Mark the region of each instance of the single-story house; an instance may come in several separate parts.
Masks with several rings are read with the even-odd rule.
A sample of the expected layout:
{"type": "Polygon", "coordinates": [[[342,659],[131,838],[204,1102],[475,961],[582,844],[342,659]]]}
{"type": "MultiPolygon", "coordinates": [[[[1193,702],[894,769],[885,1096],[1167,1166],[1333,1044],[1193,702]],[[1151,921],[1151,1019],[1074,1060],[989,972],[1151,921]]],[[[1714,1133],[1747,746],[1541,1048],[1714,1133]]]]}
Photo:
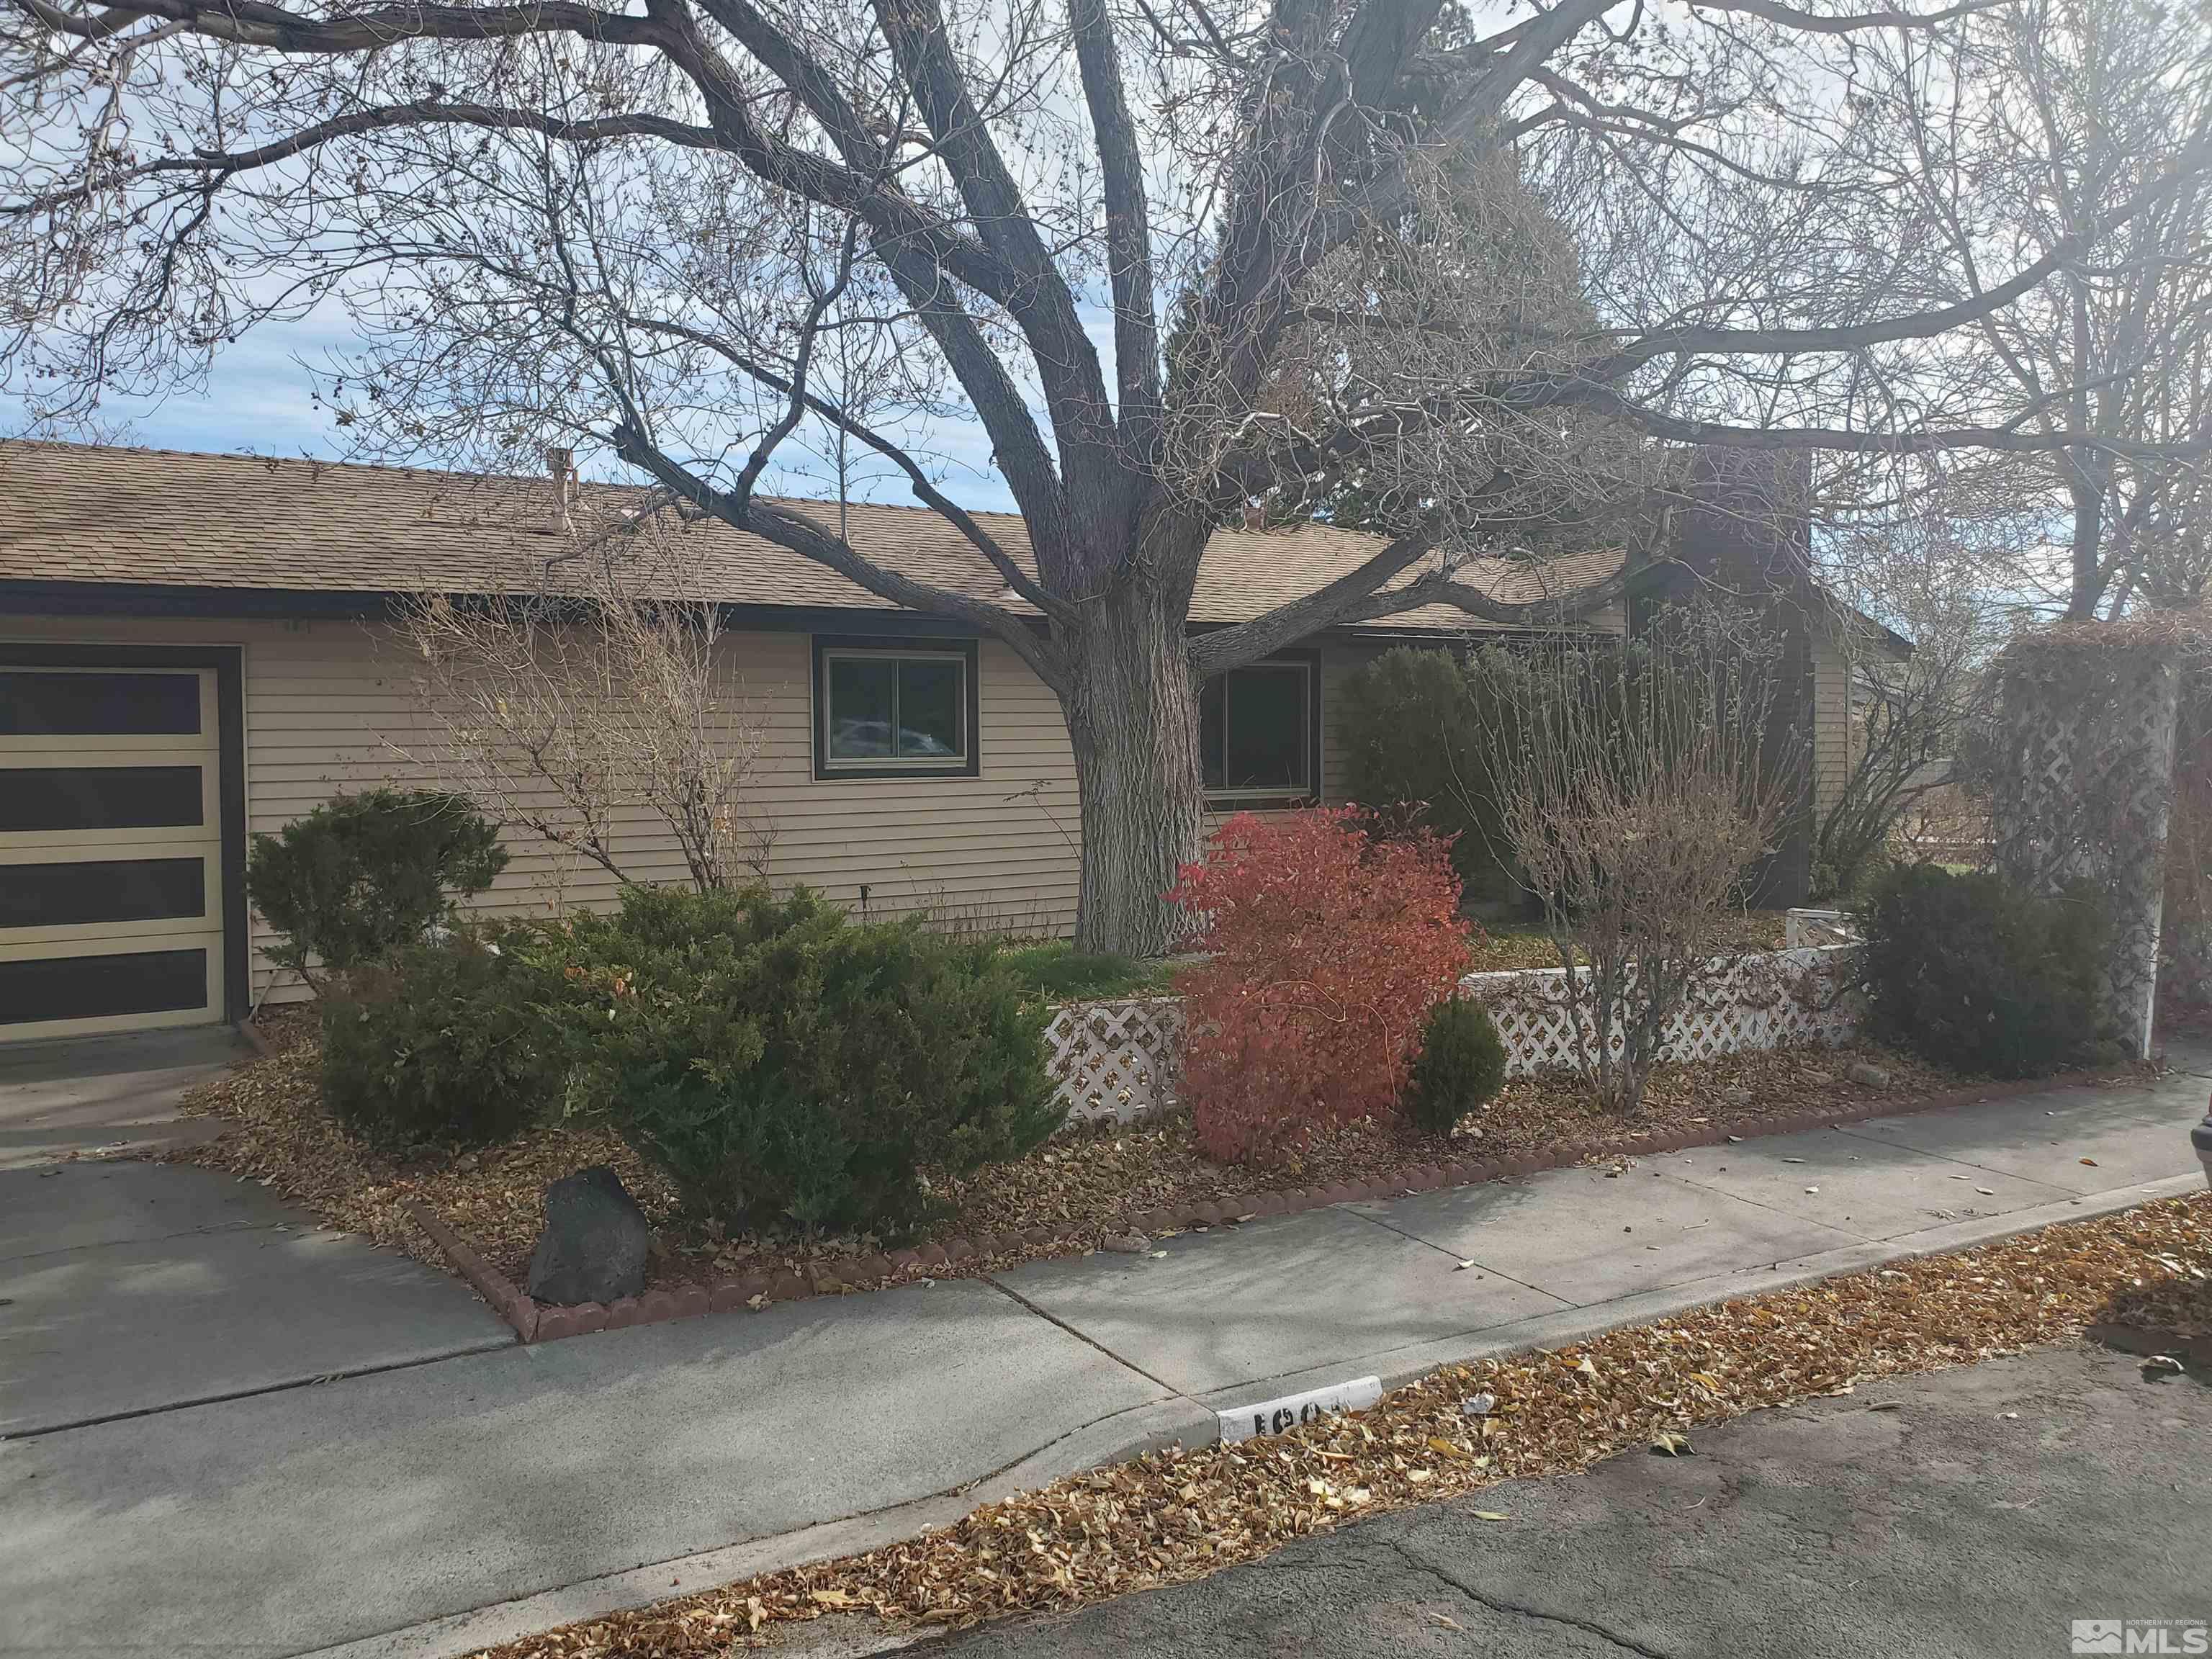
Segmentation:
{"type": "MultiPolygon", "coordinates": [[[[385,623],[399,596],[532,592],[562,543],[556,482],[319,462],[36,442],[0,444],[0,1041],[239,1019],[262,999],[299,995],[266,961],[242,890],[247,835],[276,830],[342,791],[438,782],[408,751],[422,709],[385,623]]],[[[1039,934],[1066,933],[1074,920],[1080,829],[1068,739],[1054,696],[1002,642],[906,611],[780,547],[709,520],[692,526],[747,688],[766,726],[752,802],[775,828],[770,875],[884,915],[924,905],[1039,934]],[[946,711],[920,753],[885,765],[869,720],[886,675],[946,711]]],[[[1486,625],[1443,606],[1323,632],[1206,697],[1210,758],[1265,750],[1270,775],[1209,779],[1239,805],[1334,799],[1342,773],[1327,712],[1340,677],[1394,641],[1461,642],[1486,625]]],[[[1353,568],[1373,550],[1372,538],[1314,525],[1217,532],[1193,605],[1194,629],[1244,620],[1353,568]]],[[[999,579],[939,516],[921,508],[857,504],[842,509],[850,540],[880,562],[986,597],[1002,598],[999,579]]],[[[609,900],[612,880],[540,843],[521,846],[483,907],[515,913],[609,900]]],[[[1536,598],[1538,580],[1579,585],[1615,568],[1597,554],[1540,576],[1503,561],[1473,574],[1502,599],[1536,598]]],[[[647,871],[681,879],[683,864],[641,819],[633,851],[647,871]]],[[[1806,698],[1846,679],[1817,672],[1830,633],[1812,630],[1806,698]]],[[[983,514],[1000,544],[1027,557],[1018,518],[983,514]]],[[[1813,793],[1843,763],[1814,750],[1813,793]]],[[[1629,625],[1619,605],[1583,624],[1612,632],[1629,625]]]]}

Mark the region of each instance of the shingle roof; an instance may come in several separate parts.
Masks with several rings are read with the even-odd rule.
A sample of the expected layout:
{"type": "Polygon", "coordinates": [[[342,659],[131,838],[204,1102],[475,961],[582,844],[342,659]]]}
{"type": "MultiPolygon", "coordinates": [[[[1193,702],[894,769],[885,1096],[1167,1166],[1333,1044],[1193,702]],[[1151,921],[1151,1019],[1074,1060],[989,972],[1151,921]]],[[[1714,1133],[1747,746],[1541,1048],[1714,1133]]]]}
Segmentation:
{"type": "MultiPolygon", "coordinates": [[[[0,443],[0,582],[39,581],[366,594],[428,590],[455,593],[534,591],[545,579],[546,562],[572,544],[549,531],[556,501],[550,480],[292,459],[28,441],[0,443]]],[[[1200,624],[1244,621],[1352,569],[1379,545],[1371,535],[1316,525],[1289,529],[1217,531],[1205,555],[1190,617],[1200,624]]],[[[884,610],[885,602],[839,574],[763,538],[708,520],[683,529],[686,577],[698,592],[736,604],[884,610]]],[[[846,538],[867,558],[921,580],[980,597],[1004,597],[1004,581],[939,514],[919,507],[854,504],[844,509],[846,538]]],[[[1618,568],[1620,554],[1600,551],[1532,565],[1480,561],[1465,577],[1503,600],[1526,601],[1601,579],[1618,568]]],[[[1372,623],[1376,629],[1460,631],[1487,626],[1453,607],[1435,605],[1372,623]]],[[[642,493],[617,486],[585,485],[579,520],[608,522],[642,493]]],[[[1020,517],[984,513],[975,516],[1021,565],[1035,568],[1020,517]]],[[[840,509],[831,502],[787,502],[835,527],[840,509]]]]}

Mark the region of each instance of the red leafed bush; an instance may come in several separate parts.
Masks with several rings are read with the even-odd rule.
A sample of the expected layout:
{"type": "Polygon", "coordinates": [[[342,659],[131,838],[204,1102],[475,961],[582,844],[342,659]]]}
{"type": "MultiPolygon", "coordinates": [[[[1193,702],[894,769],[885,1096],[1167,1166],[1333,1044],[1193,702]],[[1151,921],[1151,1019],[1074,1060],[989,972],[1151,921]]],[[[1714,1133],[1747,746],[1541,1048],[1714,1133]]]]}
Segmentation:
{"type": "Polygon", "coordinates": [[[1396,1106],[1428,1011],[1466,968],[1467,927],[1456,913],[1461,885],[1449,860],[1449,839],[1424,831],[1384,838],[1370,833],[1357,809],[1339,807],[1232,817],[1213,836],[1201,860],[1185,866],[1170,896],[1193,920],[1209,959],[1178,979],[1185,1000],[1184,1091],[1203,1150],[1217,1159],[1261,1163],[1297,1146],[1316,1126],[1389,1114],[1396,1106]]]}

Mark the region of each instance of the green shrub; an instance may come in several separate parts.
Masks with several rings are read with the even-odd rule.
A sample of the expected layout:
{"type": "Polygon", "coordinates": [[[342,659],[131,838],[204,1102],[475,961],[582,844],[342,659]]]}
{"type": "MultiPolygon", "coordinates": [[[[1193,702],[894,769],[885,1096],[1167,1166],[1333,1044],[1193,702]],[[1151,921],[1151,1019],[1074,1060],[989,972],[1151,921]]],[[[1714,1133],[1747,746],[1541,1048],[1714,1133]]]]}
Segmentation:
{"type": "Polygon", "coordinates": [[[517,1133],[549,1103],[550,1082],[540,1056],[540,991],[525,955],[509,947],[529,940],[526,929],[503,929],[484,936],[466,930],[438,940],[416,940],[352,973],[321,1005],[323,1098],[332,1113],[363,1138],[390,1146],[488,1144],[517,1133]]]}
{"type": "Polygon", "coordinates": [[[1401,1103],[1406,1118],[1418,1132],[1441,1138],[1448,1135],[1459,1120],[1496,1096],[1504,1083],[1509,1054],[1487,1010],[1480,1002],[1455,994],[1438,1002],[1430,1012],[1401,1103]]]}
{"type": "Polygon", "coordinates": [[[1025,986],[1041,995],[1055,1000],[1108,1000],[1172,994],[1173,971],[1165,961],[1138,959],[1117,954],[1079,952],[1065,941],[1047,942],[1001,949],[1000,958],[1025,986]]]}
{"type": "Polygon", "coordinates": [[[1926,864],[1892,869],[1857,913],[1867,942],[1862,967],[1869,1001],[1869,1029],[1934,1062],[1998,1077],[2031,1076],[2098,1057],[2114,1037],[2105,1001],[2109,925],[2104,904],[2087,891],[2047,897],[2022,890],[1996,874],[1953,872],[1926,864]]]}
{"type": "Polygon", "coordinates": [[[451,919],[454,896],[477,893],[489,886],[507,861],[495,830],[466,797],[447,793],[376,790],[335,798],[276,834],[253,836],[246,877],[250,900],[282,938],[266,954],[318,986],[308,962],[317,960],[324,971],[341,976],[422,937],[434,927],[451,919]]]}
{"type": "Polygon", "coordinates": [[[894,1225],[920,1218],[931,1208],[924,1172],[958,1176],[1033,1149],[1062,1119],[1042,1060],[1042,1006],[984,939],[954,939],[909,924],[857,925],[812,894],[631,889],[618,915],[579,917],[567,932],[554,979],[566,1004],[561,1061],[572,1077],[572,1100],[604,1108],[625,1136],[668,1173],[694,1209],[732,1225],[772,1224],[780,1215],[819,1228],[894,1225]]]}

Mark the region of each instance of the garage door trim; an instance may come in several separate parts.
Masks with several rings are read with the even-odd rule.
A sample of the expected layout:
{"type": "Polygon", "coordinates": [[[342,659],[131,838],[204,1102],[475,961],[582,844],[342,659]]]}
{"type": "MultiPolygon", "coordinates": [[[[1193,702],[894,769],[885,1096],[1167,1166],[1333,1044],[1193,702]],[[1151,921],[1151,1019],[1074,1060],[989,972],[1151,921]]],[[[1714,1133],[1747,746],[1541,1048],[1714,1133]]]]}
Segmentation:
{"type": "Polygon", "coordinates": [[[243,648],[239,647],[110,646],[0,641],[0,658],[11,664],[36,667],[212,670],[216,678],[218,751],[217,798],[220,806],[221,908],[223,945],[223,1019],[236,1024],[251,1006],[248,975],[249,948],[245,885],[246,811],[242,693],[243,648]]]}

